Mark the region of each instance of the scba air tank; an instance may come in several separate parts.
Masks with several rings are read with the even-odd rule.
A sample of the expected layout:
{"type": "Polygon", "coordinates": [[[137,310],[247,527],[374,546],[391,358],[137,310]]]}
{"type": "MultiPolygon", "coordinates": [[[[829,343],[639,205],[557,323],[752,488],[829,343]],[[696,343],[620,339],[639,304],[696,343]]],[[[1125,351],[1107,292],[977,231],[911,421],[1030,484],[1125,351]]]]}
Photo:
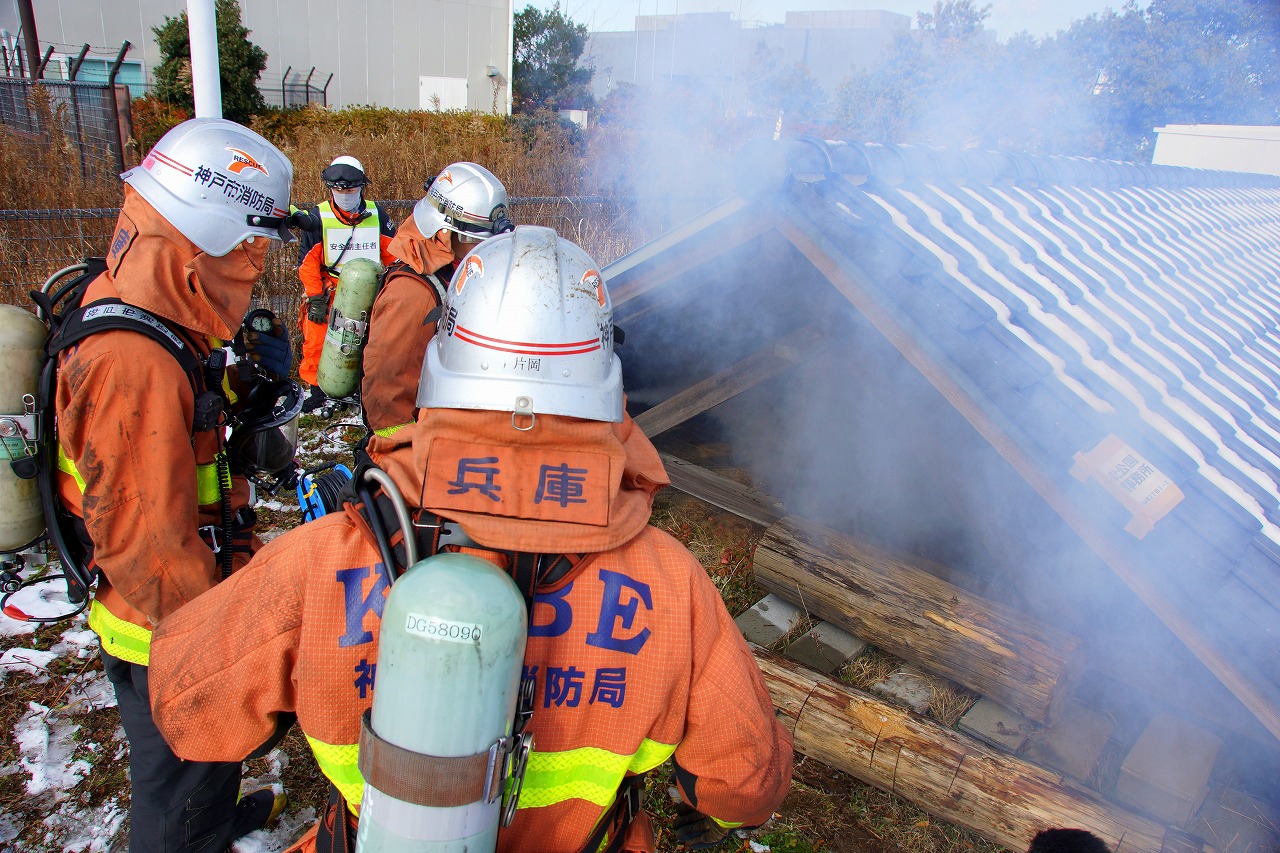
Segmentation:
{"type": "Polygon", "coordinates": [[[355,258],[342,265],[330,312],[317,374],[318,385],[327,396],[339,399],[351,396],[358,389],[361,352],[368,337],[368,322],[382,269],[378,262],[364,258],[355,258]]]}
{"type": "MultiPolygon", "coordinates": [[[[489,562],[471,555],[443,553],[419,561],[394,583],[383,608],[372,711],[367,723],[377,738],[411,754],[451,759],[473,768],[503,764],[500,742],[512,734],[527,634],[527,613],[524,599],[511,578],[489,562]]],[[[502,805],[500,772],[488,797],[453,790],[466,774],[451,775],[444,761],[414,768],[411,755],[398,754],[377,743],[372,751],[367,733],[362,735],[360,767],[367,772],[356,843],[357,853],[418,853],[448,851],[475,853],[495,850],[502,805]],[[385,779],[383,789],[407,778],[412,782],[396,796],[375,786],[375,779],[385,779]],[[374,755],[389,774],[385,776],[368,765],[374,755]],[[462,802],[449,806],[420,804],[414,800],[462,802]]]]}
{"type": "Polygon", "coordinates": [[[37,393],[42,351],[48,335],[47,327],[33,314],[13,305],[0,305],[0,446],[4,450],[0,463],[0,552],[18,550],[29,544],[41,534],[45,526],[37,479],[23,479],[15,474],[9,462],[28,456],[29,439],[35,440],[33,408],[24,401],[24,396],[33,402],[37,393]]]}

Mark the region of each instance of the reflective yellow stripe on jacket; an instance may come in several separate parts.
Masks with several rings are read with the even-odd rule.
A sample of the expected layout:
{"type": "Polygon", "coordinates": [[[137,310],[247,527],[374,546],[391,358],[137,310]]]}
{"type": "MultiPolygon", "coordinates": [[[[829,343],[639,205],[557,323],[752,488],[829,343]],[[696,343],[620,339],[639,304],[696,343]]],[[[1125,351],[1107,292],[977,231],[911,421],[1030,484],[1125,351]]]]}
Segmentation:
{"type": "MultiPolygon", "coordinates": [[[[659,743],[646,739],[634,755],[623,755],[592,747],[560,752],[531,752],[518,805],[520,809],[546,807],[573,799],[581,799],[605,808],[612,804],[625,775],[643,773],[658,767],[674,753],[676,746],[659,743]]],[[[358,748],[357,744],[331,745],[307,736],[319,767],[344,796],[354,812],[363,795],[363,781],[357,766],[358,748]]]]}
{"type": "Polygon", "coordinates": [[[403,429],[414,425],[413,421],[401,424],[375,430],[374,432],[378,437],[389,438],[393,436],[398,432],[403,429]]]}
{"type": "Polygon", "coordinates": [[[529,758],[518,808],[535,808],[549,806],[572,799],[581,799],[605,808],[613,802],[626,773],[642,773],[656,768],[674,753],[676,746],[663,744],[646,739],[634,755],[627,756],[592,747],[560,752],[532,752],[529,758]]]}
{"type": "MultiPolygon", "coordinates": [[[[197,493],[197,501],[200,506],[220,503],[221,491],[219,485],[219,461],[226,457],[225,451],[219,451],[214,462],[196,465],[197,493]]],[[[59,470],[73,478],[82,495],[85,489],[85,482],[72,460],[66,455],[60,444],[58,450],[57,463],[59,470]]],[[[222,488],[230,491],[233,485],[230,476],[229,468],[225,468],[226,475],[222,480],[222,488]]]]}
{"type": "Polygon", "coordinates": [[[323,773],[334,785],[346,800],[351,811],[355,811],[362,798],[364,783],[358,768],[358,744],[331,745],[318,740],[308,735],[307,740],[323,773]]]}
{"type": "Polygon", "coordinates": [[[88,621],[89,626],[98,636],[103,650],[121,660],[143,666],[149,666],[149,650],[151,638],[151,631],[115,616],[95,599],[91,602],[88,621]]]}

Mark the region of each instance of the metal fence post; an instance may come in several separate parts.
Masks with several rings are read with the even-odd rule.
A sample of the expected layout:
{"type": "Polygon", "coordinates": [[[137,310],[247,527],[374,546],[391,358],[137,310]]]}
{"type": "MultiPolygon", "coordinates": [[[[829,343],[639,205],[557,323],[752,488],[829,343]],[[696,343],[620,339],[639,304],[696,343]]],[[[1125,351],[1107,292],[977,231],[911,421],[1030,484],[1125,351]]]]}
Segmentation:
{"type": "Polygon", "coordinates": [[[115,85],[116,76],[125,56],[131,45],[126,39],[122,44],[117,56],[109,71],[107,92],[109,113],[114,126],[116,143],[115,150],[117,165],[120,172],[125,171],[124,148],[125,140],[121,132],[120,123],[120,116],[116,100],[115,85]]]}

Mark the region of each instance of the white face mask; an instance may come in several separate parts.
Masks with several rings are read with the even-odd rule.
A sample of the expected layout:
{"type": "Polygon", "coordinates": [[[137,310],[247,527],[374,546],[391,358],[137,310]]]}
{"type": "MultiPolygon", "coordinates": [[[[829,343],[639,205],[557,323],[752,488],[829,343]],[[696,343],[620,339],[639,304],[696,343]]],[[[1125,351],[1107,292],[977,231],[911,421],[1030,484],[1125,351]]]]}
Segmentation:
{"type": "Polygon", "coordinates": [[[355,189],[346,191],[335,189],[331,190],[335,204],[344,211],[349,212],[353,212],[359,208],[361,201],[361,190],[355,189]]]}

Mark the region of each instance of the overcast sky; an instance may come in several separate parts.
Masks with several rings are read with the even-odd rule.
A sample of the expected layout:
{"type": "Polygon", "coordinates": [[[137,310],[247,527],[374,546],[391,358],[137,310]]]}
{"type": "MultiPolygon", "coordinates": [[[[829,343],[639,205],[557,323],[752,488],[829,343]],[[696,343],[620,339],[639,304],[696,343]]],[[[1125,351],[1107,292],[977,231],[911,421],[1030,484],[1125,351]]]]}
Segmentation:
{"type": "MultiPolygon", "coordinates": [[[[741,20],[781,23],[787,10],[880,9],[915,16],[918,11],[933,9],[933,0],[561,0],[561,8],[575,21],[587,24],[590,29],[612,31],[633,29],[635,15],[670,14],[686,12],[728,11],[741,20]]],[[[1125,0],[987,0],[992,6],[987,23],[1002,41],[1023,30],[1041,38],[1068,27],[1072,21],[1112,8],[1119,10],[1125,0]]],[[[556,0],[515,0],[514,6],[517,11],[530,4],[543,9],[550,9],[556,0]]],[[[986,5],[982,0],[976,0],[975,6],[986,5]]]]}

